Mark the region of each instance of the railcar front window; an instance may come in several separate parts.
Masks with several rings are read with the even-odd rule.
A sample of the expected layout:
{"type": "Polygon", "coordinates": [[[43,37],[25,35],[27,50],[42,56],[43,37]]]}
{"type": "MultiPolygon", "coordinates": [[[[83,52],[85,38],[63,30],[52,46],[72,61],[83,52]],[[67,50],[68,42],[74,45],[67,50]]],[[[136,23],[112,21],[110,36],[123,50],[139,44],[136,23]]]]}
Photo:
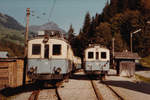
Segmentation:
{"type": "Polygon", "coordinates": [[[106,59],[106,52],[101,52],[101,57],[102,59],[106,59]]]}
{"type": "Polygon", "coordinates": [[[32,55],[40,55],[41,51],[41,44],[32,44],[32,55]]]}
{"type": "Polygon", "coordinates": [[[61,55],[61,45],[60,44],[57,44],[53,45],[53,55],[61,55]]]}
{"type": "Polygon", "coordinates": [[[88,59],[92,59],[94,57],[93,52],[88,52],[88,59]]]}

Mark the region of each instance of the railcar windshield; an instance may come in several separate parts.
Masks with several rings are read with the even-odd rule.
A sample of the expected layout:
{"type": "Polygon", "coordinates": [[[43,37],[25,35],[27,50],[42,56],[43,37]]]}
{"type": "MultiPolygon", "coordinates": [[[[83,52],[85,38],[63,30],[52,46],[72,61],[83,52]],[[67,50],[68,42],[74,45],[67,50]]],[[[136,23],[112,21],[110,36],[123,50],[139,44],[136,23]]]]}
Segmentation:
{"type": "Polygon", "coordinates": [[[41,44],[32,44],[32,55],[40,55],[41,51],[41,44]]]}
{"type": "Polygon", "coordinates": [[[54,44],[53,47],[53,55],[61,55],[61,45],[59,44],[54,44]]]}
{"type": "Polygon", "coordinates": [[[101,57],[102,59],[106,59],[106,52],[101,52],[101,57]]]}
{"type": "Polygon", "coordinates": [[[93,59],[94,57],[94,56],[93,52],[88,52],[88,59],[93,59]]]}

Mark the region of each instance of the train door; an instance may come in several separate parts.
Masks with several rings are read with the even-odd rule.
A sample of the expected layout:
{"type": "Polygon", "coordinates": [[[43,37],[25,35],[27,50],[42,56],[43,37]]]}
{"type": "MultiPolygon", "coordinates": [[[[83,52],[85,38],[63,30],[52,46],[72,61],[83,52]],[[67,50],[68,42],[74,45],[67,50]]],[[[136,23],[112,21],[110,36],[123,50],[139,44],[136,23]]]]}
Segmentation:
{"type": "Polygon", "coordinates": [[[96,52],[96,60],[99,60],[99,52],[96,52]]]}
{"type": "Polygon", "coordinates": [[[44,58],[48,59],[49,57],[49,45],[47,44],[45,44],[44,49],[44,58]]]}

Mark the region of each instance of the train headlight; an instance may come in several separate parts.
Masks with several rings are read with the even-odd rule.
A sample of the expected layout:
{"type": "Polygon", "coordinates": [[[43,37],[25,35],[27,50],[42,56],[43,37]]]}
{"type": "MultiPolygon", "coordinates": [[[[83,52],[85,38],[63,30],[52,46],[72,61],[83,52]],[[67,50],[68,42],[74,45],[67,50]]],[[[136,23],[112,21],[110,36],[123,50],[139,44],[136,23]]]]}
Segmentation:
{"type": "Polygon", "coordinates": [[[47,43],[49,39],[46,35],[43,40],[43,43],[47,43]]]}
{"type": "Polygon", "coordinates": [[[106,64],[104,64],[104,67],[106,67],[106,64]]]}

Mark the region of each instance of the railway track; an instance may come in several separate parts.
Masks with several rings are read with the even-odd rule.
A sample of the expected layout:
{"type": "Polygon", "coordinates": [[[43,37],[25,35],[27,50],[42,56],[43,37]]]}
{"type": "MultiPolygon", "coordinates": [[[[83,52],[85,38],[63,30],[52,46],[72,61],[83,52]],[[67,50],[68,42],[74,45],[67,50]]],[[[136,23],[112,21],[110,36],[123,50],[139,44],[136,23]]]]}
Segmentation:
{"type": "Polygon", "coordinates": [[[109,85],[104,82],[104,83],[107,87],[108,88],[112,91],[113,95],[115,95],[118,99],[119,100],[124,100],[124,98],[119,95],[116,91],[112,89],[109,85]]]}
{"type": "MultiPolygon", "coordinates": [[[[95,94],[97,98],[97,100],[103,100],[102,96],[98,88],[93,79],[95,77],[89,76],[87,74],[87,76],[89,79],[93,88],[95,94]]],[[[85,72],[84,73],[85,75],[85,72]]]]}
{"type": "Polygon", "coordinates": [[[88,75],[88,77],[90,80],[93,88],[96,96],[98,100],[124,100],[124,98],[119,95],[115,90],[110,87],[112,86],[110,86],[106,83],[104,82],[106,81],[100,81],[99,83],[99,80],[95,80],[95,77],[89,77],[88,75]],[[107,97],[103,95],[105,95],[108,94],[106,95],[111,97],[105,98],[107,97]],[[102,87],[103,89],[101,92],[102,87]],[[110,96],[111,93],[112,96],[110,96]]]}
{"type": "Polygon", "coordinates": [[[57,87],[54,89],[46,89],[33,91],[28,100],[62,100],[60,96],[59,95],[57,88],[57,87]]]}
{"type": "Polygon", "coordinates": [[[95,94],[97,98],[97,100],[103,100],[102,96],[99,91],[96,85],[92,79],[91,82],[91,83],[94,90],[95,94]]]}
{"type": "Polygon", "coordinates": [[[100,83],[99,81],[95,80],[91,80],[91,85],[92,83],[93,88],[98,100],[124,100],[124,98],[122,97],[116,92],[108,85],[104,82],[100,83]]]}

